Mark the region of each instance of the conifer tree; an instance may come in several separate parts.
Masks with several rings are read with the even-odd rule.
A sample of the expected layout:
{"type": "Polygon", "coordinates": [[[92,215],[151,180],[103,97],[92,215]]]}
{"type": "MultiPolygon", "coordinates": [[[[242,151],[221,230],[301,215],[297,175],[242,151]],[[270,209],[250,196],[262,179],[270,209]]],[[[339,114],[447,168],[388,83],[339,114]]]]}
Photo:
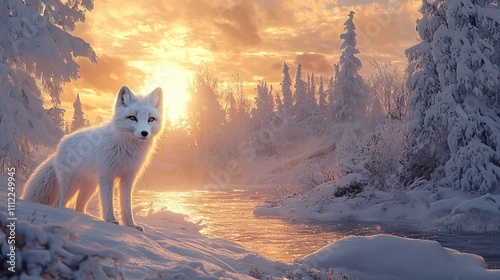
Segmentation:
{"type": "Polygon", "coordinates": [[[74,103],[73,104],[74,112],[73,119],[71,125],[71,132],[77,131],[78,130],[86,126],[86,122],[87,122],[85,118],[82,106],[80,99],[79,93],[78,93],[74,103]]]}
{"type": "Polygon", "coordinates": [[[335,78],[335,82],[333,86],[332,107],[332,113],[336,122],[354,121],[363,115],[366,106],[368,89],[359,73],[362,66],[361,61],[355,56],[360,53],[356,46],[357,43],[355,30],[356,30],[353,20],[355,12],[351,11],[348,19],[344,24],[345,33],[341,34],[340,37],[343,41],[341,45],[342,54],[339,61],[338,68],[338,73],[335,78]]]}
{"type": "Polygon", "coordinates": [[[324,91],[323,78],[321,75],[319,79],[318,98],[318,104],[320,111],[323,115],[326,113],[328,107],[327,100],[327,91],[324,91]]]}
{"type": "Polygon", "coordinates": [[[281,83],[280,82],[281,88],[281,90],[283,98],[283,105],[285,110],[288,114],[292,114],[294,105],[292,92],[291,85],[292,87],[292,82],[291,78],[289,74],[289,68],[287,64],[283,62],[283,67],[282,71],[283,75],[283,79],[281,83]]]}
{"type": "Polygon", "coordinates": [[[0,148],[0,172],[7,167],[17,167],[20,172],[29,165],[30,147],[38,145],[55,145],[63,134],[62,130],[52,121],[43,107],[42,96],[46,94],[53,107],[59,108],[63,84],[78,78],[79,65],[75,61],[75,57],[86,57],[91,63],[96,63],[96,56],[90,45],[80,38],[73,36],[70,32],[75,30],[76,23],[85,21],[85,12],[93,10],[93,1],[84,0],[62,1],[36,0],[23,1],[0,1],[0,148]]]}
{"type": "Polygon", "coordinates": [[[417,178],[422,177],[432,181],[436,186],[448,186],[480,194],[491,192],[497,189],[500,184],[500,109],[498,105],[500,82],[500,56],[498,52],[500,40],[500,19],[497,1],[489,0],[442,0],[430,2],[424,0],[420,9],[423,18],[417,22],[417,30],[421,39],[420,43],[407,50],[406,54],[410,63],[408,85],[410,92],[409,103],[410,115],[408,124],[410,148],[405,155],[404,177],[410,183],[417,178]]]}
{"type": "Polygon", "coordinates": [[[307,89],[307,84],[302,78],[302,67],[300,62],[297,67],[295,81],[294,90],[294,102],[295,100],[294,108],[295,116],[298,122],[305,121],[309,116],[309,107],[307,97],[308,90],[307,89]]]}

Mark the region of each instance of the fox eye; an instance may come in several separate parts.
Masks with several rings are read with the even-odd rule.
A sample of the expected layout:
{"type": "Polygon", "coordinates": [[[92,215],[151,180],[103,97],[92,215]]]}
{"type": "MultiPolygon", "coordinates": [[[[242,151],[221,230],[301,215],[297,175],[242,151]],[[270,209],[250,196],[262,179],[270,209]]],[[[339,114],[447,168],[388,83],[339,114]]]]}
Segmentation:
{"type": "Polygon", "coordinates": [[[155,119],[154,117],[149,117],[148,120],[148,122],[152,122],[156,120],[155,119]]]}
{"type": "Polygon", "coordinates": [[[131,116],[127,117],[127,118],[133,121],[136,121],[138,119],[134,116],[131,116]]]}

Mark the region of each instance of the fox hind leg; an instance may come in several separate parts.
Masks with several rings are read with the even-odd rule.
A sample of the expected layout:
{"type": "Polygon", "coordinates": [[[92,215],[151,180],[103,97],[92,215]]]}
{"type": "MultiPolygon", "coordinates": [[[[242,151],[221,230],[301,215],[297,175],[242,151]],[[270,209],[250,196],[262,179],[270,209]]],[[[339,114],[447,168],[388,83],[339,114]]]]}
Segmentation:
{"type": "Polygon", "coordinates": [[[75,210],[82,213],[86,214],[86,208],[89,201],[95,193],[97,189],[97,184],[96,180],[88,179],[82,179],[84,180],[79,180],[79,184],[78,189],[80,190],[76,201],[76,206],[75,210]]]}
{"type": "Polygon", "coordinates": [[[72,177],[68,176],[59,176],[59,174],[58,173],[59,189],[59,194],[57,202],[57,206],[60,207],[67,207],[68,202],[76,195],[77,189],[74,185],[74,181],[72,177]]]}

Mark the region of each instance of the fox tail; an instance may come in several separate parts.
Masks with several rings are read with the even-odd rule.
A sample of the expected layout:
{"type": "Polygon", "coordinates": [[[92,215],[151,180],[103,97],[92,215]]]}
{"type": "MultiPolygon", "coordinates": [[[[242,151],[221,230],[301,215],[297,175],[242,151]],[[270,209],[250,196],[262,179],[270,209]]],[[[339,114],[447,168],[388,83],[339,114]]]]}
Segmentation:
{"type": "Polygon", "coordinates": [[[59,192],[59,188],[53,162],[53,158],[49,158],[38,167],[31,176],[25,185],[23,194],[22,199],[34,202],[48,205],[55,206],[58,198],[59,192]]]}

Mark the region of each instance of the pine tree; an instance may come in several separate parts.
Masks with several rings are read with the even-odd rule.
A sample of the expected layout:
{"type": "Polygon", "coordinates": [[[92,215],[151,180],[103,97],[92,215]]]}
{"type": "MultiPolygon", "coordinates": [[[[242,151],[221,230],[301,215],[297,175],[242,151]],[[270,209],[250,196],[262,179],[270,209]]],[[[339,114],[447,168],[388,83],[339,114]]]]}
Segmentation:
{"type": "Polygon", "coordinates": [[[295,116],[298,122],[304,121],[308,118],[310,114],[309,112],[309,108],[307,96],[308,91],[307,88],[307,84],[302,78],[302,67],[300,62],[297,67],[295,81],[294,90],[295,88],[294,95],[294,102],[295,100],[294,109],[295,116]]]}
{"type": "Polygon", "coordinates": [[[315,80],[314,73],[312,73],[310,79],[310,84],[308,96],[308,100],[311,107],[315,107],[317,105],[316,96],[316,85],[315,80]]]}
{"type": "Polygon", "coordinates": [[[29,157],[30,146],[39,145],[54,145],[63,134],[62,130],[50,119],[43,107],[41,96],[47,93],[53,106],[57,107],[61,104],[60,99],[63,84],[78,78],[78,65],[75,61],[75,57],[85,57],[95,64],[96,56],[90,45],[81,39],[70,34],[75,28],[76,22],[83,22],[85,18],[85,12],[93,9],[93,1],[82,0],[66,1],[33,0],[28,1],[0,1],[0,79],[0,148],[0,170],[4,171],[6,167],[17,167],[20,172],[30,162],[29,157]]]}
{"type": "Polygon", "coordinates": [[[321,75],[319,79],[318,98],[318,104],[320,111],[323,115],[326,113],[328,107],[327,100],[327,96],[328,90],[326,91],[324,91],[323,79],[321,75]]]}
{"type": "Polygon", "coordinates": [[[343,41],[341,45],[342,54],[340,58],[338,66],[339,68],[333,88],[332,104],[333,116],[337,122],[352,121],[362,116],[365,111],[368,87],[364,84],[362,77],[358,73],[362,66],[360,61],[355,55],[360,53],[356,47],[357,41],[355,32],[356,28],[354,24],[353,19],[355,13],[351,10],[348,20],[344,23],[345,27],[345,32],[339,36],[343,41]]]}
{"type": "Polygon", "coordinates": [[[334,108],[333,106],[335,102],[334,90],[334,86],[335,82],[334,77],[332,76],[329,81],[327,89],[328,105],[329,117],[328,115],[327,120],[333,120],[333,112],[334,108]]]}
{"type": "Polygon", "coordinates": [[[271,88],[271,93],[265,81],[260,81],[257,85],[257,95],[255,98],[256,109],[255,107],[252,111],[252,118],[256,126],[259,127],[268,121],[274,116],[273,109],[274,103],[272,93],[272,85],[271,88]]]}
{"type": "Polygon", "coordinates": [[[277,91],[275,94],[275,101],[277,113],[281,118],[283,116],[284,106],[283,102],[282,101],[281,97],[277,91]]]}
{"type": "Polygon", "coordinates": [[[497,52],[500,39],[500,20],[498,7],[493,0],[443,0],[431,2],[423,1],[420,11],[424,17],[417,22],[417,30],[421,39],[420,43],[406,51],[410,63],[408,85],[410,91],[409,104],[410,111],[409,126],[410,148],[405,155],[406,162],[403,174],[409,183],[420,176],[430,180],[437,185],[454,187],[479,194],[491,192],[498,188],[500,181],[500,109],[498,105],[500,82],[500,57],[497,52]]]}
{"type": "Polygon", "coordinates": [[[74,112],[73,119],[71,125],[71,132],[77,131],[78,130],[86,126],[87,125],[82,106],[80,99],[79,93],[78,93],[74,103],[73,104],[74,112]]]}
{"type": "Polygon", "coordinates": [[[65,110],[57,106],[54,106],[50,108],[45,110],[50,118],[61,130],[64,130],[65,123],[64,119],[65,119],[65,110]]]}
{"type": "Polygon", "coordinates": [[[281,90],[283,98],[283,102],[284,108],[287,113],[288,114],[292,114],[294,105],[293,100],[292,89],[291,91],[292,82],[291,78],[289,74],[289,68],[287,64],[283,62],[283,69],[282,71],[283,75],[283,79],[281,83],[280,84],[281,86],[281,90]]]}

